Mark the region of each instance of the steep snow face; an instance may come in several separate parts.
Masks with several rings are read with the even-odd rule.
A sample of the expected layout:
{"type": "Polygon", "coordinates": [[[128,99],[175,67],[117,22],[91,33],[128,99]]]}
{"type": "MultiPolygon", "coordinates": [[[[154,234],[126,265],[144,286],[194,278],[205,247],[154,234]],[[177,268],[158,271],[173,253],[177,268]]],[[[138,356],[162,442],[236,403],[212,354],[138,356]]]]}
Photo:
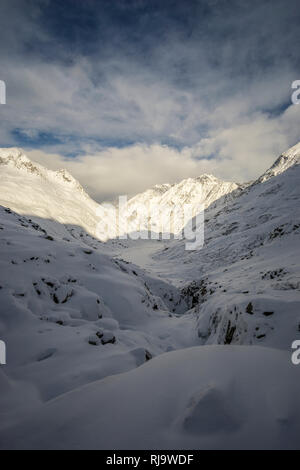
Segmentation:
{"type": "MultiPolygon", "coordinates": [[[[211,175],[205,174],[197,178],[192,178],[186,179],[177,184],[157,186],[152,189],[140,194],[129,200],[128,205],[128,212],[130,215],[130,228],[129,232],[141,231],[141,232],[149,230],[157,234],[166,233],[177,234],[183,229],[186,222],[183,215],[184,207],[189,206],[189,211],[190,217],[194,217],[202,210],[210,205],[216,200],[222,197],[226,197],[226,200],[230,200],[230,196],[233,191],[238,190],[239,185],[235,183],[223,181],[211,175]]],[[[126,232],[126,229],[121,231],[121,235],[126,232]]]]}
{"type": "Polygon", "coordinates": [[[96,215],[96,211],[98,206],[85,192],[80,184],[65,170],[54,171],[48,170],[39,164],[31,162],[20,149],[0,149],[0,204],[8,207],[20,214],[26,214],[56,221],[63,224],[67,224],[81,227],[91,234],[95,234],[97,224],[99,220],[96,215]]]}
{"type": "Polygon", "coordinates": [[[170,206],[186,204],[196,205],[202,203],[207,207],[217,199],[237,189],[240,185],[230,182],[225,182],[211,175],[205,174],[197,178],[188,178],[176,184],[170,185],[168,184],[156,186],[151,190],[149,190],[134,197],[129,202],[129,206],[133,208],[138,204],[142,204],[146,205],[150,203],[154,202],[163,206],[170,206]]]}
{"type": "Polygon", "coordinates": [[[163,195],[169,191],[172,186],[171,184],[163,184],[161,185],[157,185],[150,189],[131,198],[130,200],[132,204],[137,204],[139,203],[144,204],[150,201],[152,201],[156,202],[160,200],[163,195]]]}
{"type": "Polygon", "coordinates": [[[261,183],[269,179],[282,173],[292,166],[300,164],[300,142],[282,154],[274,163],[257,181],[261,183]]]}
{"type": "Polygon", "coordinates": [[[81,185],[64,169],[56,171],[47,170],[47,169],[37,163],[32,162],[23,152],[22,149],[12,148],[10,149],[0,149],[0,165],[7,165],[10,170],[15,169],[22,170],[26,173],[39,176],[45,180],[62,183],[67,183],[69,187],[72,187],[72,189],[81,192],[84,197],[88,198],[88,195],[84,191],[81,185]]]}

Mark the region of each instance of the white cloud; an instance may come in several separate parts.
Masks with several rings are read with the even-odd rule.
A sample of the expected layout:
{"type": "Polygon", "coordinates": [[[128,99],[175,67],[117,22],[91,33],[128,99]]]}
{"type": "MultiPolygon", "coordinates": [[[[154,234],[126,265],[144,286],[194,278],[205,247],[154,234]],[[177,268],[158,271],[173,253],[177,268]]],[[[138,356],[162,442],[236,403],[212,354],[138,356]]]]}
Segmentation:
{"type": "Polygon", "coordinates": [[[246,121],[236,126],[212,132],[208,138],[202,139],[197,145],[179,150],[170,147],[157,144],[151,145],[137,144],[123,148],[108,148],[95,153],[71,159],[66,159],[56,154],[49,154],[36,150],[27,152],[31,158],[52,169],[65,168],[78,179],[92,197],[99,201],[107,199],[112,199],[121,194],[133,195],[145,190],[157,184],[166,183],[173,183],[189,177],[196,177],[204,173],[210,173],[229,181],[244,182],[257,177],[269,167],[280,153],[299,140],[298,133],[297,119],[299,111],[297,107],[291,106],[281,117],[271,119],[263,115],[257,115],[255,119],[246,121]]]}

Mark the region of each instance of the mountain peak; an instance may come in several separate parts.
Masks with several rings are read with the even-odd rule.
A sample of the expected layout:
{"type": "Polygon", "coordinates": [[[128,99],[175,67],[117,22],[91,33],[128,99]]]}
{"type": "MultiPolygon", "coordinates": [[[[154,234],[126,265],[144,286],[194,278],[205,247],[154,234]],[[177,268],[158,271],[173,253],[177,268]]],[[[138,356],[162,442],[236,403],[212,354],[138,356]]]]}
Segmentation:
{"type": "Polygon", "coordinates": [[[85,194],[84,190],[78,181],[66,170],[62,169],[55,171],[50,170],[37,163],[30,160],[25,154],[22,149],[18,148],[2,148],[0,151],[0,165],[4,165],[19,170],[23,170],[27,172],[32,175],[36,175],[50,181],[55,181],[59,183],[67,184],[71,187],[78,190],[83,194],[85,194]]]}
{"type": "Polygon", "coordinates": [[[273,177],[278,175],[282,173],[292,166],[300,164],[300,142],[281,154],[274,163],[256,182],[264,182],[273,177]]]}
{"type": "Polygon", "coordinates": [[[37,174],[42,177],[44,168],[37,163],[33,163],[24,153],[22,149],[16,148],[0,148],[0,164],[9,166],[15,168],[19,170],[25,170],[33,174],[37,174]]]}
{"type": "Polygon", "coordinates": [[[299,161],[300,153],[300,142],[299,142],[281,155],[291,158],[297,157],[299,161]]]}
{"type": "Polygon", "coordinates": [[[220,181],[220,182],[223,180],[221,180],[215,176],[211,174],[207,174],[205,173],[196,178],[196,181],[203,183],[215,182],[220,181]]]}
{"type": "Polygon", "coordinates": [[[22,149],[21,148],[13,147],[11,148],[0,148],[1,157],[6,158],[14,159],[16,160],[25,155],[22,149]]]}

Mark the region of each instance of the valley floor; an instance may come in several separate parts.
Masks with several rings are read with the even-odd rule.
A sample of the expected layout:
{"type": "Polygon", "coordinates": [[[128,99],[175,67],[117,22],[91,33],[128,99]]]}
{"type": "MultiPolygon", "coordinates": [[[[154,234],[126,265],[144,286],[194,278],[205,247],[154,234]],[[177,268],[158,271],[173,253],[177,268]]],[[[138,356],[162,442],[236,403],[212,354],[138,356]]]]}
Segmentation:
{"type": "Polygon", "coordinates": [[[180,286],[187,283],[190,279],[185,278],[185,272],[176,260],[169,260],[168,258],[164,258],[160,256],[161,251],[167,249],[170,242],[147,240],[141,240],[133,242],[129,240],[120,246],[114,256],[136,265],[137,265],[151,274],[165,280],[176,286],[180,286]]]}

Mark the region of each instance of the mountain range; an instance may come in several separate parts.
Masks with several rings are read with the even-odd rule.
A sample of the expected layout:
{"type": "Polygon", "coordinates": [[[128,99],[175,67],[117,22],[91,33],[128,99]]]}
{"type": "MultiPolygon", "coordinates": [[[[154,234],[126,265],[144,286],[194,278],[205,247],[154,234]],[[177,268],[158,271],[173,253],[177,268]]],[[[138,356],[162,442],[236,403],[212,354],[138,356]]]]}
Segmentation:
{"type": "MultiPolygon", "coordinates": [[[[159,185],[130,199],[128,203],[133,230],[141,229],[141,209],[153,203],[166,207],[172,212],[177,205],[191,204],[194,217],[200,204],[204,207],[204,247],[190,252],[185,247],[186,239],[137,240],[99,237],[99,226],[112,224],[113,212],[92,200],[79,183],[66,170],[51,171],[32,161],[19,149],[0,149],[0,337],[7,345],[7,365],[0,368],[0,448],[103,448],[107,449],[154,448],[297,448],[300,430],[299,369],[291,361],[291,344],[300,338],[300,269],[299,246],[300,224],[300,142],[280,156],[271,168],[257,179],[246,184],[223,181],[211,175],[190,178],[176,184],[159,185]]],[[[154,213],[150,222],[159,234],[166,221],[157,221],[154,213]]],[[[183,229],[182,223],[174,221],[174,233],[183,229]]]]}

